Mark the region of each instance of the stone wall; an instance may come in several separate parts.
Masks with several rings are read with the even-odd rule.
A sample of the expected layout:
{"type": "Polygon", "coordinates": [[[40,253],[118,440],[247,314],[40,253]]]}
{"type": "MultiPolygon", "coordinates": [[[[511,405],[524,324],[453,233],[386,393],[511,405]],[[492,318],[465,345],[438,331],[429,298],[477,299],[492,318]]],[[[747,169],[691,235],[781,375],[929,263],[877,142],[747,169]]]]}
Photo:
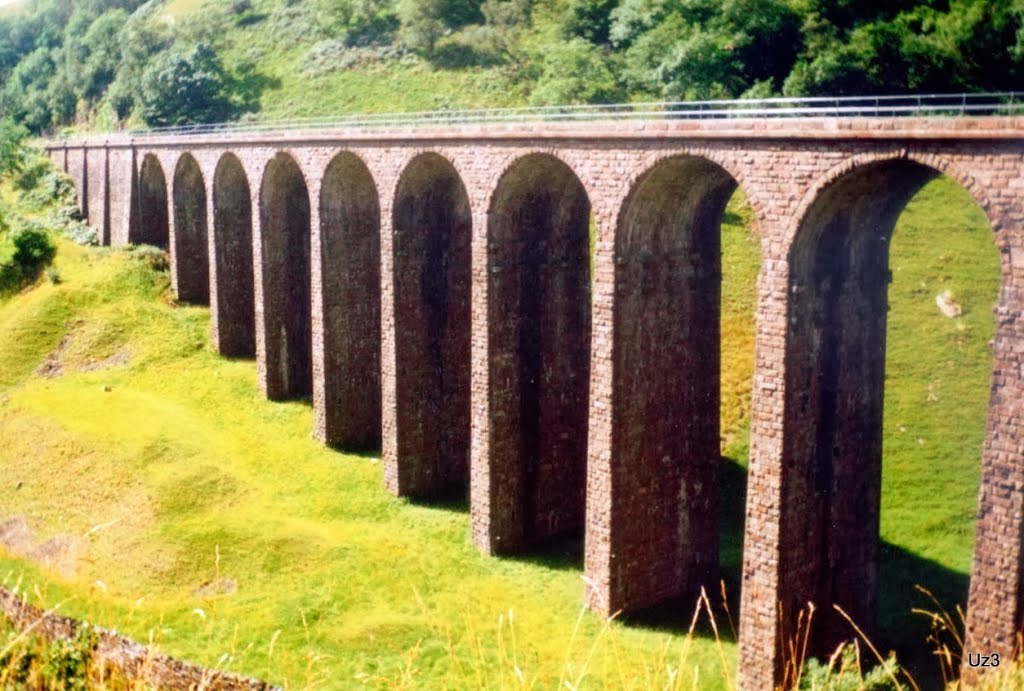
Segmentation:
{"type": "Polygon", "coordinates": [[[148,688],[175,689],[202,689],[208,691],[271,691],[278,688],[256,679],[213,670],[172,658],[110,630],[88,624],[30,605],[19,595],[4,587],[0,587],[0,613],[20,631],[28,632],[50,642],[59,639],[71,641],[76,639],[83,628],[91,630],[96,644],[93,654],[93,660],[106,668],[118,669],[131,684],[144,684],[148,688]]]}
{"type": "MultiPolygon", "coordinates": [[[[183,153],[192,154],[206,184],[214,338],[226,354],[246,355],[254,341],[260,380],[271,398],[312,394],[318,438],[354,448],[381,441],[385,486],[395,494],[431,499],[469,487],[473,541],[486,552],[520,553],[562,534],[584,536],[588,604],[605,613],[642,608],[715,582],[717,566],[720,226],[725,201],[737,185],[748,195],[762,242],[740,620],[740,680],[745,689],[769,688],[782,675],[782,647],[800,608],[812,600],[821,614],[841,604],[867,629],[873,628],[876,591],[888,234],[909,196],[931,176],[945,173],[963,185],[986,213],[1002,256],[1000,305],[968,616],[969,651],[1009,653],[1024,621],[1024,361],[1024,120],[1011,118],[740,120],[498,125],[385,131],[292,132],[109,140],[110,241],[124,243],[124,217],[141,229],[161,220],[152,161],[172,172],[183,153]],[[594,234],[592,267],[587,251],[590,218],[594,234]],[[238,251],[250,236],[252,252],[238,251]]],[[[821,615],[816,635],[823,645],[851,635],[843,623],[821,615]]],[[[89,141],[67,146],[67,170],[81,176],[80,153],[89,141]]],[[[173,210],[184,224],[201,204],[173,210]]],[[[172,245],[172,260],[181,272],[186,257],[172,245]]],[[[166,177],[164,200],[180,198],[166,177]]],[[[89,163],[89,185],[103,185],[89,163]]]]}

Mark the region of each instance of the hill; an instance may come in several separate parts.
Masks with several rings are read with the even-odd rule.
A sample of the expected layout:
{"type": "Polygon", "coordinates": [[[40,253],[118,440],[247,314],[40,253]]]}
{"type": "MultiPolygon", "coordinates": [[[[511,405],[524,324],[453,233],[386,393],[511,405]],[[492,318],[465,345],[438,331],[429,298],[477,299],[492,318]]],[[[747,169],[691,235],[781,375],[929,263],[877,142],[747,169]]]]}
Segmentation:
{"type": "Polygon", "coordinates": [[[245,117],[282,118],[364,112],[677,99],[1009,90],[1024,76],[1024,14],[1016,4],[995,0],[903,0],[897,3],[815,0],[382,0],[92,0],[32,0],[20,11],[0,18],[0,112],[40,133],[68,126],[93,129],[219,121],[245,117]]]}

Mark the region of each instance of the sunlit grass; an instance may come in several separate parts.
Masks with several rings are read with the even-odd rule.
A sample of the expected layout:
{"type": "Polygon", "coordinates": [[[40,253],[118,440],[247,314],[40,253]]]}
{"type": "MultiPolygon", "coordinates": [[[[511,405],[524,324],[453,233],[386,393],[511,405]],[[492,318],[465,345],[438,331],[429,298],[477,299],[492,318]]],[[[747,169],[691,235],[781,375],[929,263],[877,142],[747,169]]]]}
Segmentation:
{"type": "MultiPolygon", "coordinates": [[[[421,507],[391,498],[382,488],[378,460],[330,452],[310,438],[311,412],[306,404],[270,404],[258,391],[253,362],[221,360],[207,346],[208,312],[170,306],[165,299],[166,279],[127,252],[90,251],[62,243],[59,257],[62,285],[42,285],[0,306],[0,372],[17,373],[2,390],[0,464],[5,469],[0,498],[6,516],[26,515],[39,543],[57,534],[87,535],[85,556],[68,582],[7,556],[0,563],[46,585],[50,599],[68,599],[65,610],[148,640],[151,629],[166,652],[301,687],[313,676],[343,687],[360,675],[389,678],[400,675],[414,649],[417,677],[442,685],[460,677],[454,660],[498,659],[498,618],[515,612],[521,668],[548,686],[562,674],[584,588],[578,571],[537,562],[487,559],[469,545],[465,510],[421,507]],[[63,375],[49,379],[30,375],[68,333],[63,375]],[[235,594],[199,595],[196,591],[217,579],[231,579],[235,594]],[[91,371],[81,371],[123,349],[131,354],[126,363],[91,371]],[[12,348],[15,333],[39,334],[12,348]],[[96,349],[74,346],[79,339],[96,344],[96,349]],[[266,652],[275,639],[273,660],[266,652]]],[[[658,673],[652,666],[679,639],[665,632],[615,627],[629,678],[658,673]]],[[[584,655],[606,623],[589,613],[581,620],[576,655],[584,655]]],[[[613,672],[603,643],[590,673],[597,680],[613,672]]],[[[693,646],[694,659],[702,660],[713,644],[701,638],[693,646]]]]}

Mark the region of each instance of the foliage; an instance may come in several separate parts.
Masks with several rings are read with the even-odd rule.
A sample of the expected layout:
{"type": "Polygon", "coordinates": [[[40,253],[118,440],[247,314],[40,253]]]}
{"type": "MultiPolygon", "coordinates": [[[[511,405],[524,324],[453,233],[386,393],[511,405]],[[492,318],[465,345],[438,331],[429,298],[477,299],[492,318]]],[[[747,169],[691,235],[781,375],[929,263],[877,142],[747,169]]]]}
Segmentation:
{"type": "Polygon", "coordinates": [[[37,224],[22,222],[22,226],[8,235],[0,247],[0,294],[14,291],[36,279],[45,267],[55,257],[56,247],[45,230],[37,224]]]}
{"type": "Polygon", "coordinates": [[[903,2],[884,4],[853,0],[838,4],[822,0],[810,0],[802,30],[805,47],[784,85],[786,93],[796,95],[828,93],[838,95],[872,93],[1004,90],[1019,85],[1024,74],[1024,55],[1021,50],[1024,33],[1024,3],[1018,0],[953,0],[946,5],[936,2],[903,2]]]}
{"type": "Polygon", "coordinates": [[[25,153],[24,142],[28,135],[28,131],[22,126],[9,119],[0,120],[0,176],[10,175],[21,171],[25,160],[25,153]]]}
{"type": "Polygon", "coordinates": [[[566,37],[580,37],[592,43],[601,45],[609,44],[612,20],[611,13],[619,6],[619,0],[570,0],[563,27],[566,37]]]}
{"type": "Polygon", "coordinates": [[[407,55],[407,51],[399,46],[383,45],[359,46],[351,46],[343,39],[331,39],[316,43],[302,59],[300,66],[301,73],[308,76],[314,76],[368,65],[400,60],[407,55]]]}
{"type": "Polygon", "coordinates": [[[803,691],[900,691],[903,687],[898,681],[898,676],[902,674],[893,654],[882,664],[873,667],[865,674],[861,671],[859,655],[855,645],[846,645],[824,664],[815,658],[808,660],[800,680],[799,688],[803,691]]]}
{"type": "Polygon", "coordinates": [[[530,97],[531,104],[540,105],[587,103],[611,103],[621,98],[621,91],[600,49],[582,39],[576,38],[550,48],[542,57],[542,70],[536,86],[530,97]]]}
{"type": "Polygon", "coordinates": [[[333,39],[342,41],[347,46],[365,46],[390,44],[399,25],[399,20],[394,3],[390,0],[320,0],[319,7],[327,17],[333,34],[338,34],[333,39]]]}
{"type": "Polygon", "coordinates": [[[22,13],[0,17],[0,112],[39,133],[70,125],[103,127],[152,122],[194,122],[237,117],[261,108],[269,114],[329,115],[343,112],[485,105],[522,105],[529,100],[547,103],[560,96],[579,101],[603,100],[609,94],[628,100],[859,94],[999,90],[1015,89],[1024,77],[1024,0],[842,0],[376,0],[232,0],[228,2],[113,0],[33,0],[22,13]],[[180,75],[200,44],[213,51],[208,64],[220,66],[201,87],[180,75]],[[553,65],[579,64],[601,83],[587,87],[579,77],[573,86],[550,74],[553,65]],[[490,70],[473,89],[464,89],[468,67],[490,70]],[[385,99],[372,86],[390,81],[401,85],[385,99]],[[314,100],[302,78],[323,77],[314,100]],[[172,85],[185,89],[176,108],[167,103],[172,85]],[[408,81],[431,81],[430,88],[409,90],[408,81]],[[589,54],[576,40],[595,47],[589,54]],[[436,82],[451,88],[438,93],[436,82]]]}
{"type": "Polygon", "coordinates": [[[218,122],[230,119],[244,107],[234,97],[232,80],[224,69],[213,48],[209,44],[200,43],[188,54],[171,52],[160,55],[143,74],[140,97],[142,118],[151,126],[171,126],[197,123],[218,122]]]}

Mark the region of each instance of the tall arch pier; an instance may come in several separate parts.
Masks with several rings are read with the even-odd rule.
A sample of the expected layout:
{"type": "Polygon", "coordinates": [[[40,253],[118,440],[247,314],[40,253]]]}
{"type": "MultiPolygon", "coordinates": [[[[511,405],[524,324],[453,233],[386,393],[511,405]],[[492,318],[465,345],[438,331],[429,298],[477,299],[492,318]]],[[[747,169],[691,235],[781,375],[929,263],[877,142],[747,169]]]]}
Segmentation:
{"type": "MultiPolygon", "coordinates": [[[[385,489],[425,502],[462,494],[470,499],[471,540],[489,555],[525,554],[565,535],[583,536],[587,604],[603,613],[641,610],[718,585],[719,457],[721,226],[727,200],[738,187],[750,202],[761,249],[739,636],[741,686],[770,689],[783,673],[783,649],[793,637],[799,611],[811,602],[821,614],[837,605],[869,631],[876,615],[889,238],[899,214],[913,193],[934,176],[947,175],[965,188],[984,212],[1000,255],[1000,287],[967,619],[967,651],[1009,655],[1024,624],[1024,138],[1024,118],[967,117],[566,123],[102,137],[49,144],[51,157],[73,177],[86,214],[105,244],[150,243],[169,248],[179,300],[211,304],[213,341],[225,357],[255,357],[262,387],[270,399],[309,398],[315,410],[315,436],[337,448],[382,448],[385,489]]],[[[822,614],[813,625],[822,649],[853,634],[841,620],[822,614]]]]}

